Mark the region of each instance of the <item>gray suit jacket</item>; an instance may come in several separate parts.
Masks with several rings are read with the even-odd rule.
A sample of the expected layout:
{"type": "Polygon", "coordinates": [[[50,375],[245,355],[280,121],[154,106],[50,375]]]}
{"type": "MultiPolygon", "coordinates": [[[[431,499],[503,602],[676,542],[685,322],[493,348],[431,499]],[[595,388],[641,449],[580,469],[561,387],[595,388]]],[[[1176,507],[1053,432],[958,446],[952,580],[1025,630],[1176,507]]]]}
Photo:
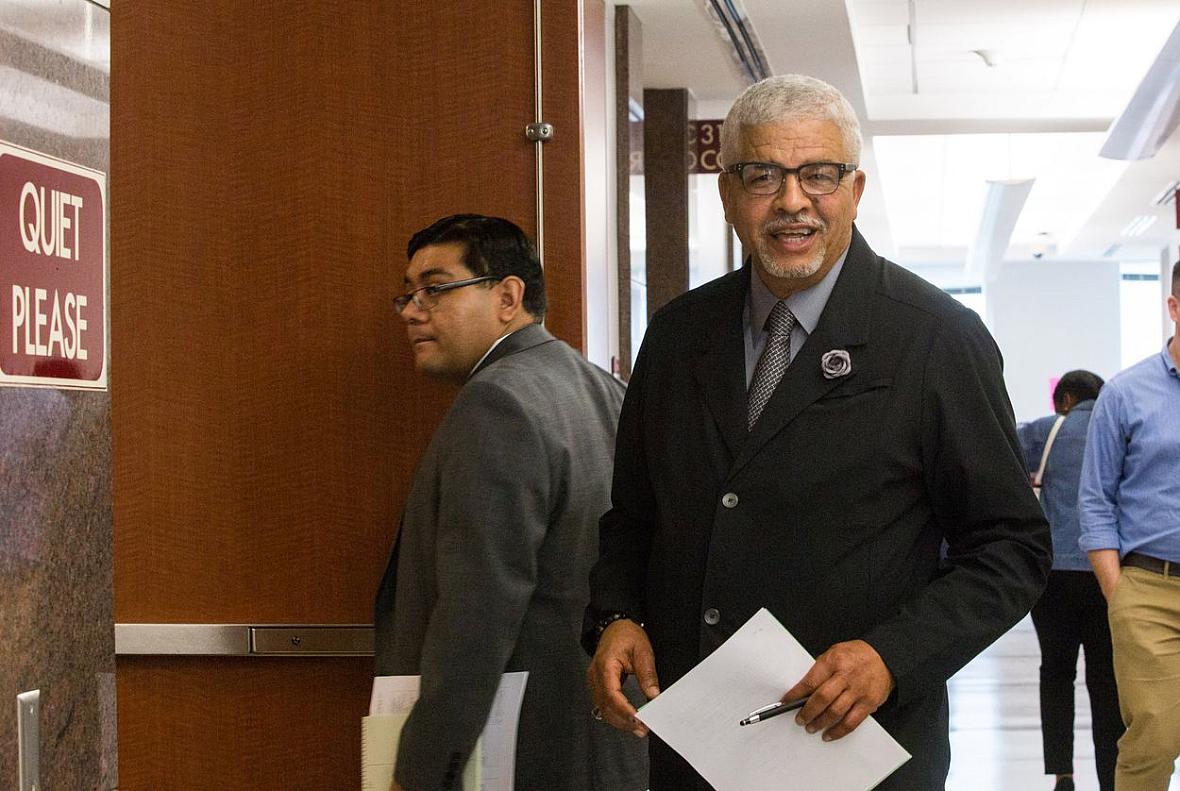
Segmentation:
{"type": "Polygon", "coordinates": [[[403,730],[395,777],[408,790],[459,788],[461,772],[485,723],[502,672],[529,670],[518,735],[515,786],[518,791],[627,791],[646,788],[646,744],[593,719],[585,679],[588,660],[579,643],[583,610],[589,598],[588,572],[597,556],[597,519],[609,506],[609,484],[616,425],[623,394],[622,386],[539,325],[531,325],[504,339],[465,383],[423,456],[404,509],[400,532],[375,605],[377,674],[422,674],[421,695],[403,730]]]}

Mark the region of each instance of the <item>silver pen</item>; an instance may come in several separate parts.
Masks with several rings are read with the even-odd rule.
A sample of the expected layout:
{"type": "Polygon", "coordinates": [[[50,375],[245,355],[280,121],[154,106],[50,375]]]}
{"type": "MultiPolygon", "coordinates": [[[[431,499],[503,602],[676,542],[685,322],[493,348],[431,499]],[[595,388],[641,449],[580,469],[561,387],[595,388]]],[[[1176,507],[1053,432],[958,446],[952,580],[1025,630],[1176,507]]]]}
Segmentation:
{"type": "Polygon", "coordinates": [[[780,701],[760,708],[752,712],[745,718],[739,721],[739,725],[743,726],[756,723],[784,713],[798,709],[803,707],[809,699],[809,696],[792,702],[786,703],[780,701]]]}

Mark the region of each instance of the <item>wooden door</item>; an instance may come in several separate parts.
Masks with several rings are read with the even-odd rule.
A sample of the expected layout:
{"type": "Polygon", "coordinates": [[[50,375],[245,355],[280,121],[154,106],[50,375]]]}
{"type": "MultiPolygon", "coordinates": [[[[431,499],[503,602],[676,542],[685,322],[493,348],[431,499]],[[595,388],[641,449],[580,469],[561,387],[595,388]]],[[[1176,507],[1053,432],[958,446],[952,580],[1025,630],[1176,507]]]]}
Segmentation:
{"type": "MultiPolygon", "coordinates": [[[[535,231],[534,149],[522,135],[533,114],[533,7],[525,0],[431,3],[279,2],[146,3],[127,1],[112,6],[111,342],[116,622],[126,624],[366,624],[413,467],[453,393],[416,375],[392,306],[410,233],[448,212],[496,213],[535,231]]],[[[347,789],[359,787],[359,721],[367,706],[372,657],[301,658],[118,656],[117,666],[120,789],[347,789]]],[[[545,116],[558,130],[545,152],[546,255],[552,330],[579,348],[583,343],[579,34],[577,3],[545,3],[545,116]]]]}

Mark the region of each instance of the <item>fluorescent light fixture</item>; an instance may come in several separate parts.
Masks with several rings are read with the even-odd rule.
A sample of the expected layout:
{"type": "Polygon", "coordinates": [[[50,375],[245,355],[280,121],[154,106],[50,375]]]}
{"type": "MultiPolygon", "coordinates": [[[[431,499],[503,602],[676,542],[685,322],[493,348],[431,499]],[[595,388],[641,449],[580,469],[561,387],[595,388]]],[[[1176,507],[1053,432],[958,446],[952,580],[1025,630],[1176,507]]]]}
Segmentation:
{"type": "Polygon", "coordinates": [[[965,268],[967,273],[980,275],[983,280],[994,279],[995,267],[1002,259],[1009,245],[1013,230],[1036,179],[987,181],[988,188],[978,230],[968,253],[965,268]]]}
{"type": "Polygon", "coordinates": [[[763,48],[752,23],[739,0],[702,0],[705,10],[729,45],[731,57],[747,79],[750,84],[770,76],[771,72],[763,48]]]}
{"type": "Polygon", "coordinates": [[[1106,258],[1110,258],[1121,249],[1122,245],[1123,244],[1115,242],[1108,246],[1102,253],[1102,257],[1106,258]]]}
{"type": "Polygon", "coordinates": [[[1180,181],[1172,181],[1159,192],[1152,201],[1152,206],[1161,207],[1172,204],[1176,198],[1176,193],[1180,188],[1180,181]]]}
{"type": "Polygon", "coordinates": [[[1110,159],[1137,160],[1152,158],[1180,123],[1180,24],[1177,24],[1126,107],[1110,128],[1107,139],[1099,155],[1110,159]]]}
{"type": "Polygon", "coordinates": [[[1120,235],[1128,238],[1138,237],[1154,224],[1157,218],[1154,214],[1144,214],[1136,217],[1128,223],[1128,225],[1121,230],[1120,235]]]}

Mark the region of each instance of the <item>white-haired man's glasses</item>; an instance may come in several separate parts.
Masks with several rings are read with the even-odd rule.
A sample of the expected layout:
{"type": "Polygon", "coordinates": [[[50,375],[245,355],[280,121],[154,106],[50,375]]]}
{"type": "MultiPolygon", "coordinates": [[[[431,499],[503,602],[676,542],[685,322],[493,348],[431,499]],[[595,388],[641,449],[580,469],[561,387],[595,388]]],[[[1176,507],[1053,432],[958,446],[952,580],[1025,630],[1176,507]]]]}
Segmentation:
{"type": "Polygon", "coordinates": [[[737,175],[748,193],[754,195],[774,195],[780,191],[788,174],[795,174],[804,193],[811,196],[821,196],[830,194],[836,191],[844,175],[857,171],[857,164],[823,162],[809,163],[796,168],[786,168],[778,164],[765,162],[739,162],[724,169],[724,172],[737,175]]]}

